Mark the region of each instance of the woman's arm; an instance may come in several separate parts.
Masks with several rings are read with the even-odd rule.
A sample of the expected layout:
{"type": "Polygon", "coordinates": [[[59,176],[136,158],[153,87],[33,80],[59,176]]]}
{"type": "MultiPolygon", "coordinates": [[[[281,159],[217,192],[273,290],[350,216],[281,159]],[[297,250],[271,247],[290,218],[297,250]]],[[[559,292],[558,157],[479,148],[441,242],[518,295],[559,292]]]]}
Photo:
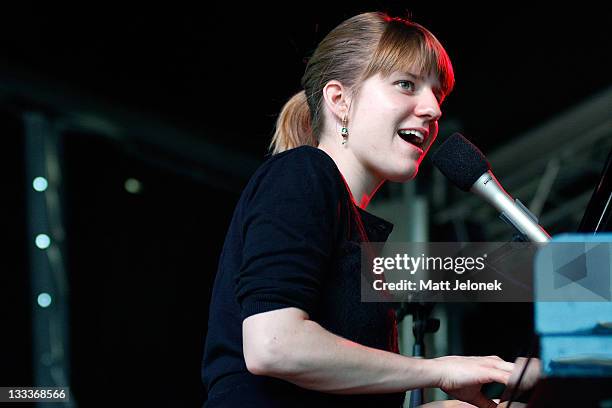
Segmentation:
{"type": "Polygon", "coordinates": [[[426,387],[441,387],[449,392],[474,388],[467,396],[464,392],[459,398],[475,402],[480,406],[488,406],[481,400],[480,385],[491,382],[507,383],[514,365],[495,357],[446,357],[438,359],[417,359],[364,346],[335,335],[309,319],[305,312],[297,308],[285,308],[250,316],[243,321],[243,348],[247,368],[254,374],[280,378],[307,389],[340,394],[392,393],[426,387]]]}

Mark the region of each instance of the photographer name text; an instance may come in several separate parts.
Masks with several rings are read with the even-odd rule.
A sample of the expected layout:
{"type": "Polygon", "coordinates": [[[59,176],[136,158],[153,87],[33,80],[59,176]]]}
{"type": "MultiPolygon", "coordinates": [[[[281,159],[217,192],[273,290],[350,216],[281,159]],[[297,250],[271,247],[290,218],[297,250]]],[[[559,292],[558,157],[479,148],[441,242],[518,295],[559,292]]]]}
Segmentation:
{"type": "Polygon", "coordinates": [[[502,291],[502,283],[497,280],[490,282],[473,282],[469,280],[465,281],[456,280],[454,281],[447,280],[441,281],[425,280],[421,280],[417,282],[408,280],[402,280],[398,282],[385,282],[382,280],[375,280],[373,283],[373,289],[381,291],[383,290],[388,291],[502,291]]]}

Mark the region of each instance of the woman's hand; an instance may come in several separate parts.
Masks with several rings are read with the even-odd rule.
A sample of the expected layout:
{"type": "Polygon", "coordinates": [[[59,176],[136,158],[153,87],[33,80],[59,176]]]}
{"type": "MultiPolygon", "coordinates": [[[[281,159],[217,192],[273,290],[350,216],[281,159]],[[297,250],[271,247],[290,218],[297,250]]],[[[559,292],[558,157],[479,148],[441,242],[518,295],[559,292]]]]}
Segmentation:
{"type": "MultiPolygon", "coordinates": [[[[519,385],[515,397],[519,395],[524,391],[531,389],[541,377],[541,361],[536,358],[531,358],[519,385]]],[[[508,400],[517,386],[518,380],[522,371],[527,363],[528,359],[523,357],[518,357],[515,361],[515,369],[510,378],[506,389],[502,395],[500,400],[504,401],[508,400]]],[[[514,404],[510,405],[514,407],[514,404]]]]}
{"type": "Polygon", "coordinates": [[[481,408],[488,408],[497,407],[496,403],[482,394],[481,389],[482,385],[493,382],[495,382],[507,385],[511,375],[515,367],[514,363],[507,362],[497,356],[475,357],[446,356],[432,359],[434,373],[438,379],[437,386],[450,395],[458,399],[469,403],[481,408]]]}

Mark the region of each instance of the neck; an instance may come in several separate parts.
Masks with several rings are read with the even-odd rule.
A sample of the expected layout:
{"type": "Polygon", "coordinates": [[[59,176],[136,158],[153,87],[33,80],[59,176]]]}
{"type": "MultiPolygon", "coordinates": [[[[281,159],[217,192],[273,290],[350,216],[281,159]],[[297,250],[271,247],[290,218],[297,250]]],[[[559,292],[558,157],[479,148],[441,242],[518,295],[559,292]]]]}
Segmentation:
{"type": "Polygon", "coordinates": [[[356,205],[365,210],[377,190],[381,187],[385,180],[369,171],[366,167],[363,166],[350,150],[340,146],[331,146],[328,144],[321,143],[318,147],[330,156],[334,161],[341,173],[348,186],[351,197],[356,205]]]}

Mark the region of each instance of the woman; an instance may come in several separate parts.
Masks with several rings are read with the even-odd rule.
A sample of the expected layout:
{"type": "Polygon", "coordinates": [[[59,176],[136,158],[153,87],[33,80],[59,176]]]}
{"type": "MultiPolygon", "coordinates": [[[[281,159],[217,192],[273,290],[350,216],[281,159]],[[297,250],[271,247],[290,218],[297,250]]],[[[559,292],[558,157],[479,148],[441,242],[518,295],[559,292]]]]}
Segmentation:
{"type": "Polygon", "coordinates": [[[449,57],[434,35],[418,24],[379,13],[362,13],[343,22],[324,38],[309,61],[302,79],[303,90],[290,99],[281,111],[271,146],[273,155],[256,171],[240,198],[227,235],[214,284],[203,365],[203,378],[209,392],[206,407],[298,407],[400,407],[406,390],[438,386],[455,397],[483,408],[496,405],[480,393],[481,384],[492,382],[507,383],[514,365],[495,357],[445,357],[434,359],[415,359],[398,354],[396,320],[390,303],[360,303],[360,241],[385,241],[394,225],[365,211],[370,199],[385,181],[405,182],[415,178],[420,163],[437,136],[440,105],[455,83],[449,57]]]}

